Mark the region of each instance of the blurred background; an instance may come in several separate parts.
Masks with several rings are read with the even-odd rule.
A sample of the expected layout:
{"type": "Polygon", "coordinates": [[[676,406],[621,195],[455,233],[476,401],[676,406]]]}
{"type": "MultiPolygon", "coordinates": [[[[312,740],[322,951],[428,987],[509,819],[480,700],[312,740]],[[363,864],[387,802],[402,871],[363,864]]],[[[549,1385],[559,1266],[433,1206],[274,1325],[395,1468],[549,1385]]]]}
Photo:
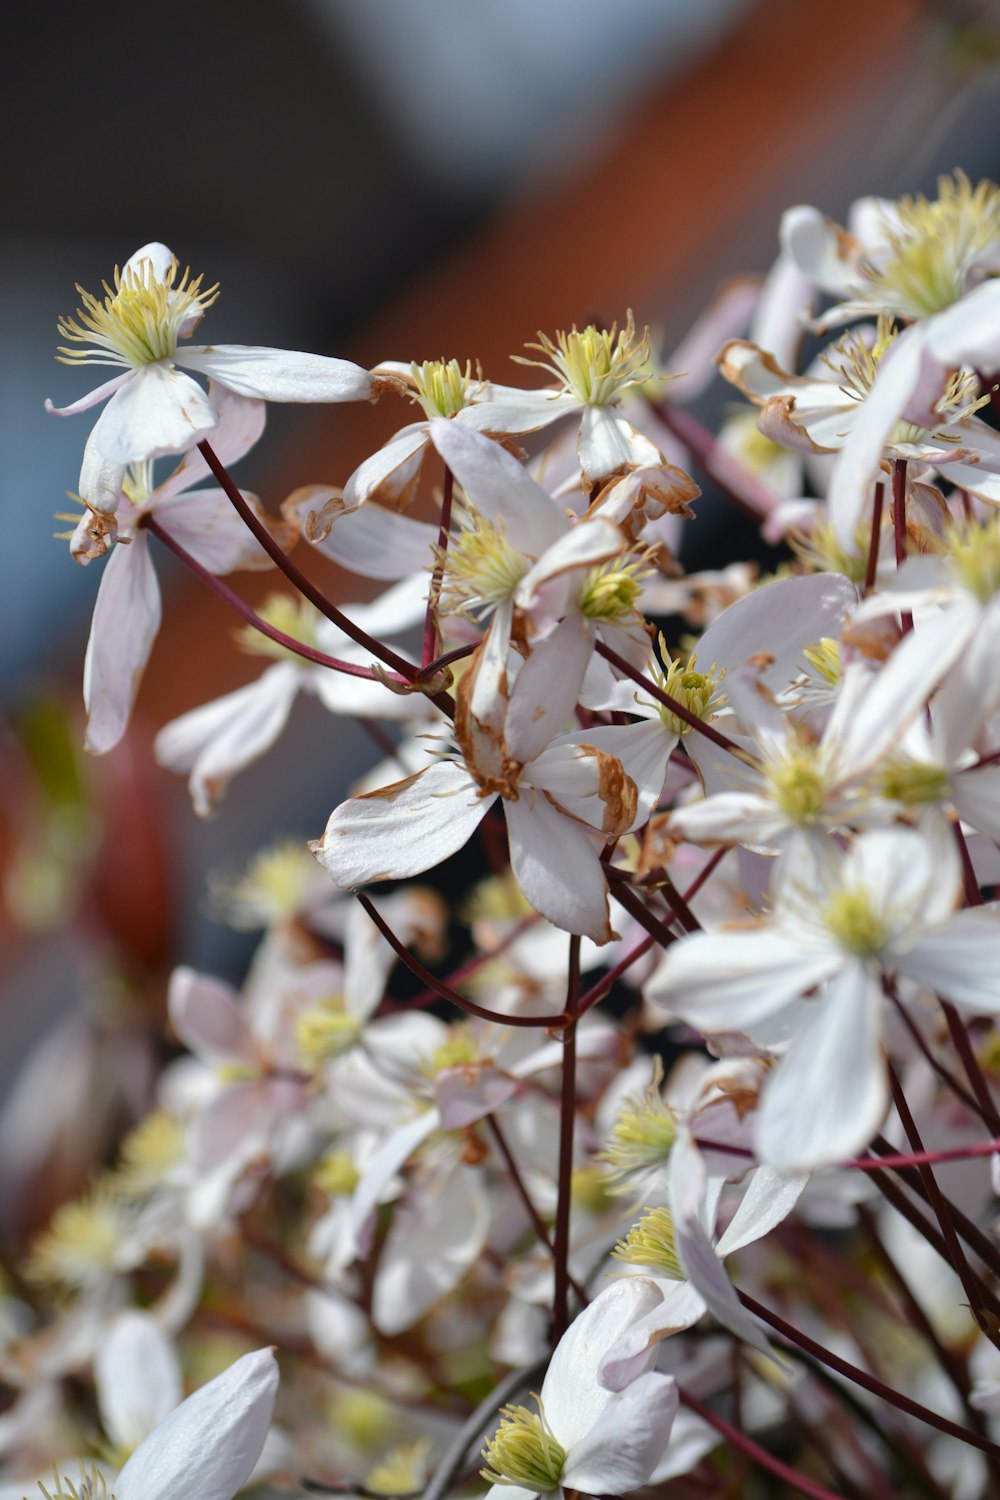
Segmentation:
{"type": "MultiPolygon", "coordinates": [[[[126,744],[100,762],[81,756],[80,670],[102,563],[76,568],[51,519],[75,485],[90,417],[56,420],[42,409],[81,396],[84,376],[53,362],[57,321],[143,242],[158,238],[223,291],[211,314],[210,339],[334,352],[368,366],[383,358],[469,358],[498,381],[515,378],[507,358],[539,331],[625,317],[658,325],[669,350],[724,276],[769,266],[783,207],[812,202],[840,221],[855,196],[934,190],[935,175],[961,165],[972,179],[998,175],[1000,16],[993,0],[482,0],[176,0],[167,8],[51,0],[8,8],[0,71],[4,179],[0,203],[0,467],[5,563],[0,591],[2,980],[0,988],[0,1190],[9,1229],[44,1216],[124,1117],[143,1105],[168,968],[180,960],[238,977],[248,945],[204,915],[205,876],[282,835],[315,836],[371,753],[360,729],[305,702],[272,756],[239,778],[210,825],[194,819],[184,785],[152,765],[151,736],[168,719],[251,678],[260,664],[233,649],[226,612],[178,570],[164,565],[165,619],[126,744]],[[85,1110],[92,1138],[69,1125],[85,1110]]],[[[271,408],[267,436],[237,476],[273,509],[298,484],[338,483],[409,415],[388,401],[373,409],[271,408]]],[[[257,602],[269,579],[242,575],[237,587],[257,602]]]]}

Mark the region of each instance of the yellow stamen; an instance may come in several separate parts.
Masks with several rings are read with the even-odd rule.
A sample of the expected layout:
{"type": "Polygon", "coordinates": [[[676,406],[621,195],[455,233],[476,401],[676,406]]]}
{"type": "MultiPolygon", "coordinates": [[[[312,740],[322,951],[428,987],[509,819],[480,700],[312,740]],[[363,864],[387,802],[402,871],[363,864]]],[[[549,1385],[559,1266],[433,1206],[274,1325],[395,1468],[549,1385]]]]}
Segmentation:
{"type": "Polygon", "coordinates": [[[251,861],[243,874],[235,878],[218,874],[210,877],[210,891],[214,908],[231,926],[243,930],[252,930],[289,920],[297,914],[316,883],[317,865],[305,844],[294,840],[288,840],[259,852],[251,861]]]}
{"type": "Polygon", "coordinates": [[[411,363],[410,369],[415,388],[413,399],[420,405],[428,418],[452,416],[469,404],[469,389],[471,382],[471,365],[467,362],[464,373],[456,359],[446,361],[426,361],[421,364],[411,363]]]}
{"type": "Polygon", "coordinates": [[[687,1279],[677,1253],[673,1219],[665,1208],[646,1209],[624,1239],[619,1241],[612,1252],[614,1257],[628,1264],[646,1266],[664,1278],[679,1281],[687,1279]]]}
{"type": "MultiPolygon", "coordinates": [[[[685,664],[679,659],[671,659],[661,634],[660,649],[668,663],[666,672],[654,665],[654,678],[662,689],[691,713],[704,722],[710,722],[727,701],[719,687],[726,674],[726,668],[720,669],[714,662],[707,672],[697,671],[697,656],[692,653],[685,664]]],[[[656,705],[663,725],[671,733],[683,735],[690,729],[688,723],[658,701],[656,705]]]]}
{"type": "MultiPolygon", "coordinates": [[[[266,623],[304,645],[318,649],[317,627],[321,617],[315,608],[305,600],[282,594],[272,594],[257,612],[266,623]]],[[[302,658],[293,651],[247,624],[234,632],[234,638],[239,648],[247,653],[284,660],[292,660],[301,662],[302,658]]]]}
{"type": "Polygon", "coordinates": [[[523,1406],[509,1404],[501,1409],[499,1427],[482,1452],[488,1466],[480,1471],[481,1477],[491,1484],[517,1485],[544,1494],[557,1489],[565,1464],[567,1454],[547,1425],[542,1404],[538,1396],[532,1396],[538,1407],[537,1416],[523,1406]]]}
{"type": "Polygon", "coordinates": [[[502,519],[494,524],[471,509],[462,513],[460,533],[452,542],[445,556],[445,571],[442,592],[442,607],[445,611],[473,616],[485,613],[511,597],[530,566],[530,560],[508,543],[502,519]]]}
{"type": "Polygon", "coordinates": [[[178,263],[174,258],[162,282],[154,278],[151,262],[146,260],[121,272],[115,267],[113,288],[104,282],[104,301],[76,286],[83,303],[76,316],[58,319],[59,333],[69,341],[89,346],[81,350],[60,346],[56,359],[67,364],[106,364],[137,368],[173,357],[182,327],[193,318],[199,318],[218,297],[219,284],[203,291],[201,275],[192,281],[188,267],[178,279],[178,263]]]}
{"type": "Polygon", "coordinates": [[[873,905],[871,893],[865,888],[842,888],[830,897],[821,914],[823,925],[850,952],[861,957],[875,957],[882,951],[888,938],[890,929],[884,917],[873,905]]]}
{"type": "Polygon", "coordinates": [[[616,323],[608,331],[591,324],[581,331],[574,325],[570,332],[557,332],[555,341],[540,332],[539,342],[526,347],[538,350],[545,358],[538,361],[515,355],[516,362],[536,366],[551,371],[581,403],[598,406],[611,404],[626,387],[656,379],[648,327],[637,337],[633,314],[629,311],[625,326],[619,334],[616,323]]]}

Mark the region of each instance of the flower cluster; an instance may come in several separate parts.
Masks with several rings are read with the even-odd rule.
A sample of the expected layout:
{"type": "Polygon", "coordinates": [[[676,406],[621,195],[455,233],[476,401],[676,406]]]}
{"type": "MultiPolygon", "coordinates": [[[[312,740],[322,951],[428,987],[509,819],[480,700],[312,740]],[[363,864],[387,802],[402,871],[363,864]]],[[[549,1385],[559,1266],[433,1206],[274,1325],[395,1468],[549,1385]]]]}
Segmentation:
{"type": "Polygon", "coordinates": [[[844,230],[806,206],[788,211],[769,282],[728,284],[664,370],[636,322],[541,334],[521,363],[544,371],[543,387],[500,386],[456,362],[389,362],[369,373],[321,356],[183,343],[215,298],[161,245],[147,245],[61,328],[66,362],[112,364],[121,372],[67,412],[110,399],[86,443],[71,550],[81,563],[106,554],[86,662],[87,748],[103,754],[122,740],[161,616],[152,556],[165,545],[241,616],[240,645],[268,662],[255,681],[160,728],[157,759],[187,776],[196,812],[215,813],[230,779],[278,743],[300,690],[334,713],[376,724],[385,757],[306,844],[283,844],[212,888],[217,914],[262,936],[242,988],[184,967],[170,981],[170,1031],[185,1050],[160,1073],[152,1107],[84,1197],[64,1205],[22,1262],[23,1284],[64,1296],[46,1319],[39,1294],[9,1292],[2,1377],[14,1393],[0,1455],[17,1482],[64,1457],[83,1424],[75,1397],[92,1382],[108,1452],[139,1446],[112,1488],[168,1483],[182,1442],[203,1450],[212,1500],[227,1500],[257,1462],[274,1397],[270,1354],[251,1354],[168,1416],[181,1394],[176,1353],[205,1358],[211,1328],[280,1350],[289,1394],[271,1436],[273,1469],[378,1496],[611,1494],[678,1480],[678,1494],[721,1491],[736,1459],[805,1494],[988,1495],[1000,1446],[1000,1044],[1000,668],[996,646],[1000,609],[1000,190],[954,174],[933,199],[863,200],[844,230]],[[365,400],[383,392],[420,410],[344,482],[298,489],[273,516],[228,474],[262,433],[266,400],[365,400]],[[764,542],[785,547],[769,577],[719,548],[714,570],[686,575],[677,559],[701,492],[691,469],[756,517],[764,542]],[[309,548],[385,590],[366,603],[334,604],[310,581],[309,548]],[[750,403],[712,435],[684,407],[717,369],[750,403]],[[242,567],[279,569],[284,588],[256,613],[220,577],[242,567]],[[454,854],[481,850],[480,871],[448,907],[454,854]]]}

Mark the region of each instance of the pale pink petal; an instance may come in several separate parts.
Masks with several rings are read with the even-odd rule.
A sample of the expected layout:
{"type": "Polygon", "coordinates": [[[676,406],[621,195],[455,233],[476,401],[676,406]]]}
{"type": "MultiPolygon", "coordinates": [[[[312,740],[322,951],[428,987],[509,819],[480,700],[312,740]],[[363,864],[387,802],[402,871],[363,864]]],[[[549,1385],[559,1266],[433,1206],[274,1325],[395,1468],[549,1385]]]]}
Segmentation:
{"type": "Polygon", "coordinates": [[[882,1042],[881,985],[878,976],[860,963],[852,962],[817,996],[763,1095],[757,1140],[761,1158],[778,1171],[806,1170],[852,1156],[864,1149],[881,1124],[888,1106],[888,1087],[882,1042]]]}
{"type": "Polygon", "coordinates": [[[198,1500],[229,1500],[248,1478],[260,1454],[270,1424],[278,1383],[278,1369],[272,1349],[264,1349],[244,1356],[223,1373],[184,1401],[141,1443],[121,1471],[114,1487],[117,1500],[173,1500],[191,1490],[193,1454],[196,1458],[198,1500]]]}
{"type": "Polygon", "coordinates": [[[592,649],[592,643],[582,621],[571,615],[565,619],[548,638],[537,645],[519,672],[511,693],[506,719],[505,736],[510,756],[523,764],[534,759],[572,718],[592,649]]]}
{"type": "Polygon", "coordinates": [[[803,649],[825,636],[838,637],[846,614],[857,603],[857,591],[845,576],[822,572],[805,577],[785,579],[757,590],[725,609],[706,630],[697,647],[698,668],[706,671],[713,663],[731,670],[762,650],[770,659],[761,674],[761,682],[774,693],[782,692],[804,668],[803,649]]]}
{"type": "Polygon", "coordinates": [[[338,886],[349,889],[380,879],[406,878],[433,867],[463,847],[478,825],[494,797],[481,798],[477,785],[463,768],[450,761],[438,761],[414,776],[341,804],[331,815],[321,840],[311,844],[314,853],[338,886]]]}
{"type": "MultiPolygon", "coordinates": [[[[585,1439],[606,1408],[610,1393],[598,1384],[598,1372],[606,1350],[635,1322],[653,1310],[661,1300],[657,1284],[649,1277],[623,1277],[608,1284],[590,1304],[572,1322],[553,1353],[540,1393],[547,1419],[562,1445],[567,1448],[585,1439]]],[[[636,1374],[645,1373],[655,1363],[656,1353],[652,1351],[636,1374]]]]}
{"type": "MultiPolygon", "coordinates": [[[[336,519],[328,535],[312,543],[318,550],[342,567],[361,576],[383,579],[393,579],[433,566],[433,546],[437,543],[438,528],[370,502],[356,510],[343,513],[336,519]]],[[[306,516],[319,511],[334,495],[328,488],[318,486],[295,492],[285,504],[306,516]]]]}
{"type": "Polygon", "coordinates": [[[457,425],[493,436],[533,432],[580,410],[580,403],[573,393],[547,389],[521,391],[493,386],[494,399],[463,408],[453,420],[457,425]]]}
{"type": "Polygon", "coordinates": [[[234,1063],[248,1065],[255,1061],[254,1041],[242,1009],[232,988],[224,982],[201,974],[185,965],[174,970],[170,980],[168,1002],[171,1026],[184,1046],[212,1066],[234,1063]]]}
{"type": "Polygon", "coordinates": [[[389,505],[402,505],[408,502],[417,479],[429,441],[427,423],[419,423],[398,432],[385,445],[359,465],[344,485],[343,500],[349,510],[377,498],[389,505]]]}
{"type": "Polygon", "coordinates": [[[196,813],[209,817],[232,777],[266,751],[281,734],[302,681],[302,672],[295,664],[282,662],[269,669],[256,681],[176,719],[162,729],[154,742],[157,762],[175,771],[190,771],[189,785],[196,813]]]}
{"type": "MultiPolygon", "coordinates": [[[[568,520],[549,495],[514,457],[496,443],[454,420],[436,419],[430,425],[430,438],[476,510],[489,521],[503,524],[507,539],[514,547],[537,556],[568,530],[568,520]]],[[[461,416],[488,411],[486,404],[466,409],[461,416]]]]}
{"type": "Polygon", "coordinates": [[[71,416],[92,408],[117,392],[134,375],[130,369],[95,388],[85,396],[64,407],[56,407],[49,398],[44,402],[47,413],[62,416],[71,416]]]}
{"type": "Polygon", "coordinates": [[[579,523],[548,546],[535,564],[520,581],[515,596],[518,606],[530,614],[542,614],[557,618],[565,613],[569,598],[581,581],[568,576],[580,570],[587,570],[622,553],[626,546],[626,537],[613,523],[600,519],[579,523]]]}
{"type": "Polygon", "coordinates": [[[854,280],[853,269],[849,255],[850,243],[838,225],[811,206],[792,207],[783,214],[780,229],[781,250],[807,279],[817,287],[838,297],[851,290],[854,280]]]}
{"type": "MultiPolygon", "coordinates": [[[[224,574],[239,568],[269,566],[269,560],[261,545],[235,510],[227,495],[220,488],[173,494],[164,498],[158,492],[149,506],[167,533],[213,574],[224,574]]],[[[256,509],[252,497],[243,496],[256,509]]]]}
{"type": "Polygon", "coordinates": [[[201,372],[242,396],[281,402],[337,402],[371,399],[372,379],[368,372],[348,361],[315,354],[253,346],[210,346],[178,349],[174,360],[183,367],[201,372]]]}
{"type": "Polygon", "coordinates": [[[708,387],[715,374],[715,358],[724,341],[744,332],[761,294],[761,282],[756,276],[738,275],[729,278],[718,288],[709,304],[698,316],[681,342],[664,361],[664,368],[672,374],[679,372],[664,389],[665,398],[672,403],[685,403],[693,401],[708,387]]]}
{"type": "Polygon", "coordinates": [[[103,754],[113,749],[125,733],[138,687],[161,621],[160,592],[149,551],[147,535],[140,530],[130,545],[117,545],[106,565],[98,593],[84,665],[83,692],[88,714],[85,746],[92,754],[103,754]]]}
{"type": "Polygon", "coordinates": [[[646,987],[647,998],[704,1032],[749,1029],[835,972],[843,960],[834,947],[808,949],[792,935],[763,927],[753,932],[723,931],[691,934],[672,945],[646,987]]]}
{"type": "MultiPolygon", "coordinates": [[[[210,447],[223,464],[230,467],[246,454],[260,438],[266,425],[266,403],[240,396],[211,380],[208,395],[219,420],[210,437],[210,447]]],[[[157,487],[156,494],[159,499],[191,488],[213,474],[199,449],[195,448],[188,451],[173,472],[157,487]]]]}
{"type": "Polygon", "coordinates": [[[662,1295],[662,1301],[629,1326],[608,1348],[600,1363],[598,1380],[610,1390],[621,1390],[650,1364],[650,1353],[660,1341],[697,1323],[706,1311],[706,1304],[697,1289],[688,1281],[679,1282],[658,1278],[653,1282],[662,1295]]]}

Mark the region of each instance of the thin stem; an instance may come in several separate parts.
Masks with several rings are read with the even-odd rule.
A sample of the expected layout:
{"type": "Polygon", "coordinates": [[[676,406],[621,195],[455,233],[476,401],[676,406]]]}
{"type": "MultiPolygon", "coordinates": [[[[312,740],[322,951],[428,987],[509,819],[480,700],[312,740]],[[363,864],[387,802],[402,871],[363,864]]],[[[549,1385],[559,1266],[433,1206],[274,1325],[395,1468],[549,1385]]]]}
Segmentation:
{"type": "Polygon", "coordinates": [[[758,763],[752,755],[734,741],[697,716],[647,677],[599,638],[595,643],[596,652],[642,688],[689,726],[752,768],[758,769],[758,763]]]}
{"type": "MultiPolygon", "coordinates": [[[[624,882],[614,881],[613,896],[650,936],[664,948],[677,940],[675,936],[663,922],[651,912],[632,889],[624,882]]],[[[608,874],[613,874],[609,869],[608,874]]]]}
{"type": "Polygon", "coordinates": [[[952,825],[954,836],[962,867],[966,904],[970,906],[982,905],[983,901],[972,860],[964,834],[961,827],[960,821],[956,820],[952,825]]]}
{"type": "Polygon", "coordinates": [[[424,1491],[424,1500],[444,1500],[461,1468],[470,1449],[479,1446],[486,1435],[496,1424],[499,1411],[518,1391],[531,1385],[543,1371],[546,1361],[543,1357],[525,1369],[510,1372],[480,1404],[462,1426],[445,1451],[438,1466],[424,1491]]]}
{"type": "Polygon", "coordinates": [[[968,1430],[927,1408],[837,1355],[746,1293],[741,1291],[737,1295],[745,1307],[779,1334],[778,1344],[787,1350],[801,1351],[907,1414],[996,1458],[1000,1458],[1000,1448],[988,1439],[968,1430]]]}
{"type": "MultiPolygon", "coordinates": [[[[411,684],[418,684],[419,669],[356,625],[350,618],[329,601],[323,593],[291,560],[247,502],[208,442],[203,440],[197,446],[213,474],[238,513],[267,554],[300,593],[328,619],[352,639],[411,684]]],[[[449,694],[428,692],[427,696],[450,717],[454,713],[454,704],[449,694]]]]}
{"type": "Polygon", "coordinates": [[[941,1001],[942,1006],[949,1029],[950,1036],[974,1091],[984,1119],[994,1133],[1000,1135],[1000,1115],[994,1102],[990,1089],[971,1044],[965,1023],[952,1003],[941,1001]]]}
{"type": "MultiPolygon", "coordinates": [[[[875,1174],[887,1169],[900,1169],[917,1167],[921,1165],[963,1161],[1000,1153],[1000,1139],[992,1139],[988,1141],[939,1150],[861,1158],[846,1158],[830,1164],[832,1170],[855,1170],[875,1174]]],[[[749,1148],[696,1136],[695,1142],[702,1150],[731,1155],[750,1160],[756,1160],[755,1153],[749,1148]]]]}
{"type": "Polygon", "coordinates": [[[884,498],[884,484],[880,481],[875,487],[872,513],[871,532],[862,594],[866,596],[873,591],[877,569],[881,532],[882,517],[884,498]]]}
{"type": "MultiPolygon", "coordinates": [[[[313,663],[345,674],[370,680],[378,680],[370,668],[338,659],[298,641],[270,624],[260,616],[218,577],[207,569],[163,528],[151,513],[142,520],[144,527],[172,552],[175,556],[248,624],[262,634],[293,653],[313,663]]],[[[408,685],[406,679],[393,673],[397,682],[404,686],[408,685]]]]}
{"type": "Polygon", "coordinates": [[[653,947],[656,940],[652,935],[647,935],[635,948],[615,965],[581,996],[578,1007],[578,1013],[582,1015],[604,998],[620,977],[653,947]]]}
{"type": "Polygon", "coordinates": [[[974,1096],[969,1092],[955,1075],[937,1058],[924,1035],[897,993],[894,986],[884,982],[884,991],[895,1007],[897,1012],[913,1038],[919,1050],[942,1081],[970,1110],[981,1116],[981,1111],[974,1096]]]}
{"type": "MultiPolygon", "coordinates": [[[[949,1249],[952,1267],[960,1279],[969,1299],[970,1308],[981,1330],[985,1330],[986,1320],[982,1310],[976,1281],[960,1244],[948,1204],[940,1190],[933,1172],[928,1164],[921,1164],[917,1169],[923,1183],[926,1195],[949,1249]]],[[[894,1104],[912,1149],[923,1152],[923,1144],[896,1071],[890,1063],[888,1071],[894,1104]]]]}
{"type": "Polygon", "coordinates": [[[437,551],[428,596],[424,627],[422,659],[422,670],[425,671],[436,655],[439,643],[438,620],[441,592],[450,533],[454,480],[450,467],[445,465],[443,490],[437,551]]]}
{"type": "Polygon", "coordinates": [[[538,1028],[559,1028],[566,1023],[565,1013],[549,1016],[529,1017],[492,1011],[478,1005],[434,976],[414,955],[391,928],[368,897],[362,891],[355,891],[356,897],[398,956],[412,973],[437,995],[476,1017],[503,1026],[538,1028]]]}
{"type": "MultiPolygon", "coordinates": [[[[505,951],[525,932],[541,919],[537,913],[533,912],[518,921],[510,931],[494,946],[477,954],[463,963],[442,981],[446,985],[453,987],[495,960],[497,956],[505,951]]],[[[414,996],[394,1003],[391,1009],[397,1011],[423,1008],[441,998],[438,991],[428,988],[414,996]]]]}
{"type": "MultiPolygon", "coordinates": [[[[1000,1251],[993,1241],[955,1205],[951,1204],[951,1214],[958,1233],[994,1276],[1000,1277],[1000,1251]]],[[[918,1169],[896,1166],[890,1168],[901,1180],[926,1206],[929,1202],[923,1181],[918,1169]]],[[[985,1305],[992,1310],[1000,1322],[1000,1299],[984,1281],[979,1281],[979,1289],[985,1305]]],[[[881,1137],[876,1137],[869,1148],[883,1161],[892,1159],[895,1154],[889,1144],[881,1137]]],[[[885,1193],[885,1180],[872,1173],[874,1180],[879,1181],[881,1189],[885,1193]]],[[[948,1261],[948,1255],[942,1252],[942,1258],[948,1261]]]]}
{"type": "Polygon", "coordinates": [[[878,1232],[874,1217],[863,1203],[857,1209],[860,1224],[870,1248],[883,1272],[894,1287],[906,1310],[910,1323],[919,1330],[962,1400],[965,1418],[974,1429],[984,1436],[988,1435],[982,1416],[969,1403],[971,1384],[964,1361],[943,1344],[926,1312],[914,1294],[904,1274],[887,1249],[878,1232]]]}
{"type": "MultiPolygon", "coordinates": [[[[504,1160],[513,1185],[540,1241],[554,1257],[554,1246],[547,1227],[529,1194],[521,1173],[504,1134],[495,1116],[487,1116],[487,1125],[504,1160]]],[[[589,1300],[585,1291],[572,1276],[568,1276],[569,1285],[584,1307],[589,1300]]]]}
{"type": "Polygon", "coordinates": [[[567,1019],[563,1037],[564,1045],[561,1081],[557,1202],[553,1233],[554,1285],[552,1323],[553,1342],[557,1344],[568,1326],[570,1223],[574,1132],[576,1112],[576,1035],[580,988],[580,937],[573,934],[570,938],[565,1014],[567,1019]]]}
{"type": "MultiPolygon", "coordinates": [[[[897,458],[894,462],[892,477],[892,499],[893,523],[896,565],[898,569],[905,560],[907,553],[906,514],[906,490],[907,460],[897,458]]],[[[901,628],[904,635],[913,629],[913,616],[908,610],[901,613],[901,628]]]]}
{"type": "Polygon", "coordinates": [[[714,1412],[684,1389],[679,1387],[680,1401],[723,1436],[731,1445],[751,1459],[758,1465],[776,1476],[801,1494],[808,1496],[813,1500],[843,1500],[840,1496],[781,1461],[714,1412]]]}

